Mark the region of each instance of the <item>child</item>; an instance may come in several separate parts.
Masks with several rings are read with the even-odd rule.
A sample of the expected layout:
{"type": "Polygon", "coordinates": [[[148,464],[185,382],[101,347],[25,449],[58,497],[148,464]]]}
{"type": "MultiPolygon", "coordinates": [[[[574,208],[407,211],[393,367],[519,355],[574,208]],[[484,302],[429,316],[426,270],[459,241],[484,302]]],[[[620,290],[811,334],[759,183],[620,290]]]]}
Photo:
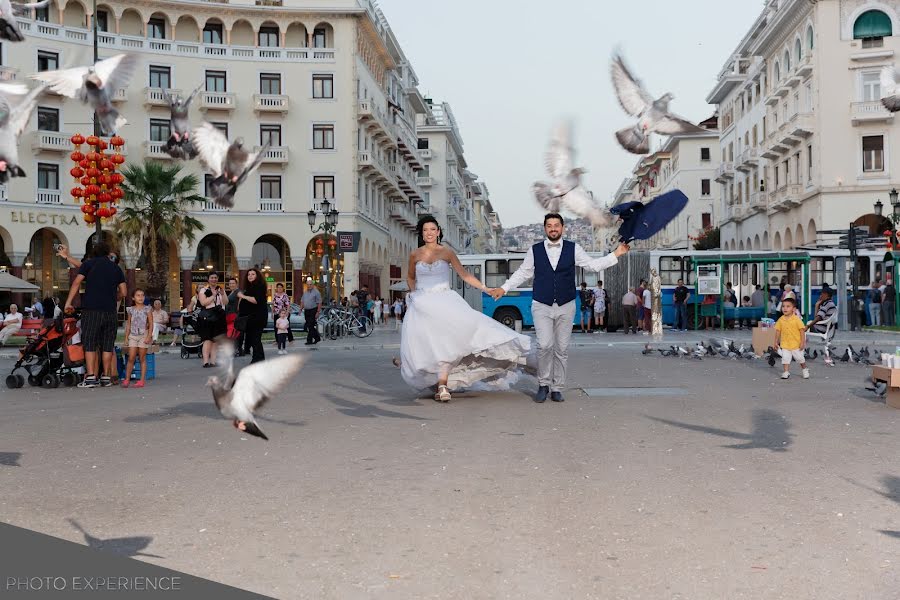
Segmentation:
{"type": "Polygon", "coordinates": [[[144,388],[147,368],[146,353],[151,344],[154,325],[152,319],[152,308],[144,304],[145,294],[143,290],[137,288],[132,295],[133,305],[126,308],[127,316],[125,326],[127,336],[126,343],[128,350],[128,358],[125,373],[125,377],[121,385],[126,388],[130,386],[130,380],[136,357],[140,357],[141,369],[141,378],[131,387],[138,388],[144,388]]]}
{"type": "MultiPolygon", "coordinates": [[[[751,327],[751,319],[748,317],[741,317],[739,320],[739,329],[744,329],[744,324],[746,321],[746,327],[749,328],[751,327]]],[[[752,308],[751,300],[749,296],[743,296],[741,303],[741,308],[752,308]]]]}
{"type": "Polygon", "coordinates": [[[281,311],[280,315],[276,323],[276,340],[278,348],[278,354],[282,355],[287,354],[286,347],[290,325],[288,312],[286,309],[281,311]]]}
{"type": "Polygon", "coordinates": [[[800,363],[803,378],[807,380],[810,376],[805,360],[804,352],[805,344],[805,326],[802,320],[796,315],[796,301],[792,297],[782,298],[782,315],[778,320],[775,326],[776,334],[774,349],[780,353],[782,358],[783,372],[780,378],[785,379],[790,378],[789,365],[793,359],[800,363]]]}

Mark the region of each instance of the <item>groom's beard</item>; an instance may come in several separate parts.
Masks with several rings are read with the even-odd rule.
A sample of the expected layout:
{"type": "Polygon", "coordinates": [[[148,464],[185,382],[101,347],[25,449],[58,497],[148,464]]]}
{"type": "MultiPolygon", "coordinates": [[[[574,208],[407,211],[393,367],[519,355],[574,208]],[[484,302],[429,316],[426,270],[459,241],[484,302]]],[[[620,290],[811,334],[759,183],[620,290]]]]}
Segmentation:
{"type": "Polygon", "coordinates": [[[554,242],[559,241],[557,240],[561,239],[562,233],[551,233],[546,235],[549,241],[554,242]]]}

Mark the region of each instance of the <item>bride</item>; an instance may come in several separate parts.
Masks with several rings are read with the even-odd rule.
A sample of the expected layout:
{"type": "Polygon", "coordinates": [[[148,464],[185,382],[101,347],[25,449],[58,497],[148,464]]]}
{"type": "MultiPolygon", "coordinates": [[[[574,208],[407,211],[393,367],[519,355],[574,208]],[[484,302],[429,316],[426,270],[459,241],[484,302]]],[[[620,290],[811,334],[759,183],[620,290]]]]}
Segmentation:
{"type": "Polygon", "coordinates": [[[435,401],[446,402],[451,399],[450,390],[476,386],[491,389],[507,389],[525,367],[531,348],[531,338],[516,333],[498,322],[470,308],[464,299],[450,287],[451,266],[467,284],[486,292],[491,292],[480,280],[464,269],[455,253],[441,244],[442,234],[434,216],[426,215],[419,220],[417,227],[420,247],[410,254],[407,279],[410,291],[407,297],[408,309],[402,324],[401,341],[401,375],[408,385],[418,389],[437,386],[435,401]]]}

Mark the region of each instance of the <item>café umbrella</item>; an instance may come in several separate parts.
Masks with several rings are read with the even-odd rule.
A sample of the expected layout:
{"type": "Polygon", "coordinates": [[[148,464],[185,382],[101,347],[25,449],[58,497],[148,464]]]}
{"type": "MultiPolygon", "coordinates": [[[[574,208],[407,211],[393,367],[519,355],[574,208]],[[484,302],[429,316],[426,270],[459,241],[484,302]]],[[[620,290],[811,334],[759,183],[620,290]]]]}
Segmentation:
{"type": "Polygon", "coordinates": [[[5,271],[1,271],[0,274],[0,292],[36,292],[41,291],[39,287],[28,282],[5,271]]]}

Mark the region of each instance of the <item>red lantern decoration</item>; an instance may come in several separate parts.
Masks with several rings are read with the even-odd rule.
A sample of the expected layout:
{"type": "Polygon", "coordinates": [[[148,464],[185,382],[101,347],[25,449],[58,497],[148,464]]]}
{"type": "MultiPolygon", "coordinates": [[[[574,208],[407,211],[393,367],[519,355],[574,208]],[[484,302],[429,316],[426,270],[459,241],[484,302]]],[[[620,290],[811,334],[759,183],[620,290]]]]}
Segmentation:
{"type": "Polygon", "coordinates": [[[111,206],[108,210],[109,210],[109,215],[110,217],[114,216],[117,212],[117,208],[115,206],[111,206]]]}
{"type": "Polygon", "coordinates": [[[85,142],[85,138],[83,135],[79,134],[74,134],[70,139],[71,143],[75,145],[80,145],[84,143],[85,142]]]}
{"type": "Polygon", "coordinates": [[[100,150],[105,150],[108,148],[108,144],[106,141],[102,140],[99,141],[99,146],[100,150]]]}
{"type": "Polygon", "coordinates": [[[84,176],[84,172],[82,168],[78,167],[73,167],[70,171],[70,176],[71,174],[74,179],[79,179],[84,176]]]}
{"type": "Polygon", "coordinates": [[[92,205],[88,204],[83,204],[81,207],[81,212],[86,215],[91,213],[93,209],[92,205]]]}
{"type": "Polygon", "coordinates": [[[99,137],[98,137],[94,135],[89,135],[86,139],[87,144],[91,146],[96,146],[98,145],[100,141],[99,137]]]}
{"type": "Polygon", "coordinates": [[[107,185],[111,183],[110,176],[105,174],[98,177],[97,178],[97,183],[101,185],[107,185]]]}
{"type": "Polygon", "coordinates": [[[316,255],[321,258],[324,253],[323,248],[319,247],[316,250],[316,255]]]}
{"type": "Polygon", "coordinates": [[[104,159],[100,161],[99,168],[105,170],[109,170],[114,168],[114,164],[108,159],[104,159]]]}
{"type": "Polygon", "coordinates": [[[115,154],[109,159],[115,164],[119,165],[125,162],[125,158],[123,155],[119,154],[115,154]]]}
{"type": "Polygon", "coordinates": [[[117,135],[110,138],[110,144],[115,147],[120,147],[124,145],[124,139],[120,136],[117,135]]]}
{"type": "Polygon", "coordinates": [[[79,166],[85,169],[91,168],[91,161],[85,158],[78,162],[79,166]]]}
{"type": "Polygon", "coordinates": [[[79,162],[83,160],[85,158],[84,154],[79,151],[75,151],[70,154],[71,161],[72,160],[75,162],[79,162]]]}
{"type": "Polygon", "coordinates": [[[83,218],[86,224],[93,224],[96,220],[95,216],[92,214],[85,214],[83,218]]]}
{"type": "Polygon", "coordinates": [[[109,176],[112,183],[117,185],[123,183],[124,181],[124,177],[122,174],[118,173],[114,173],[109,176]]]}
{"type": "Polygon", "coordinates": [[[101,192],[98,196],[98,201],[103,204],[109,203],[112,199],[110,193],[106,192],[101,192]]]}
{"type": "Polygon", "coordinates": [[[94,183],[89,185],[85,186],[85,192],[88,196],[92,196],[96,195],[100,193],[100,187],[94,183]]]}
{"type": "Polygon", "coordinates": [[[85,176],[80,179],[80,183],[84,186],[87,186],[91,184],[91,180],[89,177],[85,176]]]}
{"type": "Polygon", "coordinates": [[[101,218],[105,218],[109,216],[109,209],[105,207],[102,207],[98,208],[95,214],[101,218]]]}
{"type": "Polygon", "coordinates": [[[70,190],[71,195],[74,197],[78,198],[83,196],[83,189],[79,187],[75,187],[70,190]]]}
{"type": "Polygon", "coordinates": [[[98,177],[101,175],[101,171],[95,167],[89,167],[85,172],[87,176],[94,178],[98,177]]]}
{"type": "Polygon", "coordinates": [[[114,187],[109,193],[114,200],[118,200],[123,198],[124,196],[124,192],[125,191],[120,188],[116,187],[114,187]]]}
{"type": "Polygon", "coordinates": [[[336,247],[337,243],[334,238],[329,238],[328,243],[329,248],[333,249],[336,247]]]}

